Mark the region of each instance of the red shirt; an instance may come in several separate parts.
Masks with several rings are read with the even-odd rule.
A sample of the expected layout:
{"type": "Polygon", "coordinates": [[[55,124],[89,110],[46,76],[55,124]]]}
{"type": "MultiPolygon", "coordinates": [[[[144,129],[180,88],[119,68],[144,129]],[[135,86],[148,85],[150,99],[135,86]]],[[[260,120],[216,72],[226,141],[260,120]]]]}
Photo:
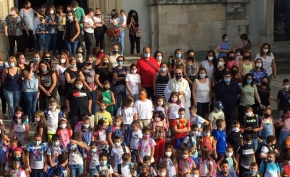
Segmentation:
{"type": "Polygon", "coordinates": [[[105,54],[102,52],[97,56],[97,61],[98,59],[101,60],[101,62],[97,65],[96,66],[97,69],[99,65],[100,67],[102,65],[102,60],[105,54]]]}
{"type": "Polygon", "coordinates": [[[151,57],[150,57],[148,61],[144,58],[141,58],[137,63],[137,70],[139,74],[141,79],[141,83],[142,87],[152,87],[153,85],[153,80],[154,76],[158,70],[159,68],[159,66],[155,58],[151,57]]]}
{"type": "MultiPolygon", "coordinates": [[[[176,126],[178,130],[179,129],[190,128],[190,121],[188,119],[184,118],[178,118],[173,121],[173,126],[176,126]]],[[[182,132],[184,133],[178,132],[175,133],[175,138],[183,138],[187,136],[187,132],[182,132]]]]}

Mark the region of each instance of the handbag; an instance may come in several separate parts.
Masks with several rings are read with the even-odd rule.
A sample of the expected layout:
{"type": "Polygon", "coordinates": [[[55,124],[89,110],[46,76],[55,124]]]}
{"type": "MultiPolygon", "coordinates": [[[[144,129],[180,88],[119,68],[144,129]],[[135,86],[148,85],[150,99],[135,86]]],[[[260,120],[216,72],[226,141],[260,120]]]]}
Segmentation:
{"type": "Polygon", "coordinates": [[[136,34],[136,38],[137,37],[141,38],[142,36],[142,34],[140,30],[137,31],[135,28],[135,26],[133,24],[132,22],[133,28],[136,34]]]}
{"type": "Polygon", "coordinates": [[[115,87],[115,90],[114,94],[121,94],[125,93],[126,89],[125,85],[124,84],[120,84],[122,85],[119,85],[115,87]]]}

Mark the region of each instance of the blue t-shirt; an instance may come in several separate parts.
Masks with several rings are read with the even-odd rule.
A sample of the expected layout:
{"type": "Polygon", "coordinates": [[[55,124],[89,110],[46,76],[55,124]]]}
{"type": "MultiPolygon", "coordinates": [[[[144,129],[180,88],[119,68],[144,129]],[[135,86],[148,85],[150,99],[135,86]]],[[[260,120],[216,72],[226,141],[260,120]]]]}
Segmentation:
{"type": "MultiPolygon", "coordinates": [[[[228,176],[225,176],[228,177],[236,177],[236,174],[234,170],[229,170],[229,172],[228,176]]],[[[225,174],[221,171],[217,173],[217,177],[225,177],[224,175],[225,174]]]]}
{"type": "MultiPolygon", "coordinates": [[[[117,65],[114,69],[113,67],[113,73],[116,73],[118,77],[125,77],[127,73],[127,68],[123,66],[120,70],[117,65]]],[[[122,84],[125,85],[125,78],[124,80],[118,81],[115,82],[115,86],[122,85],[122,84]]]]}
{"type": "MultiPolygon", "coordinates": [[[[221,42],[219,42],[218,45],[220,45],[220,49],[223,50],[229,50],[229,47],[232,45],[228,42],[225,43],[227,44],[224,44],[221,42]]],[[[225,53],[220,53],[219,56],[220,57],[224,56],[225,58],[227,54],[225,53]]]]}
{"type": "Polygon", "coordinates": [[[284,89],[282,90],[281,90],[278,92],[277,99],[279,99],[279,110],[283,110],[289,108],[290,106],[290,90],[286,91],[284,89]]]}
{"type": "Polygon", "coordinates": [[[254,71],[253,69],[251,70],[250,71],[250,72],[253,76],[253,81],[256,83],[260,84],[263,78],[268,76],[267,71],[265,69],[262,71],[254,71]]]}
{"type": "Polygon", "coordinates": [[[280,168],[278,164],[276,162],[270,163],[263,161],[260,166],[259,173],[262,174],[265,172],[264,177],[278,177],[278,173],[280,173],[280,168]],[[266,168],[266,172],[264,169],[264,168],[266,168]]]}
{"type": "Polygon", "coordinates": [[[214,129],[216,130],[213,130],[212,134],[216,141],[217,141],[216,145],[216,149],[218,153],[222,153],[226,152],[226,134],[224,130],[220,131],[219,129],[214,129]]]}
{"type": "MultiPolygon", "coordinates": [[[[41,23],[42,24],[39,24],[35,31],[35,33],[39,32],[46,32],[48,29],[46,25],[41,23]]],[[[43,34],[41,33],[39,34],[38,34],[40,39],[45,39],[46,35],[46,33],[43,34]]]]}

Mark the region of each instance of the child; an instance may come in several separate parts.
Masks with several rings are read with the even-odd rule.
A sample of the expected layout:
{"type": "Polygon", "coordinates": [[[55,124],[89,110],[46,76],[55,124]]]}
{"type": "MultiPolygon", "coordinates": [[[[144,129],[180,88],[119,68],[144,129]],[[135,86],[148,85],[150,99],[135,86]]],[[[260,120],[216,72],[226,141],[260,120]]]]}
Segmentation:
{"type": "Polygon", "coordinates": [[[289,152],[290,154],[290,142],[286,140],[290,140],[286,137],[290,136],[290,108],[283,110],[283,114],[280,119],[279,117],[278,124],[279,125],[277,126],[282,127],[281,131],[279,135],[279,144],[281,144],[283,149],[286,148],[288,154],[289,152]]]}
{"type": "Polygon", "coordinates": [[[181,145],[184,140],[184,139],[187,135],[187,134],[190,130],[190,121],[186,118],[185,117],[185,109],[183,108],[179,108],[178,112],[179,116],[179,118],[175,119],[172,124],[174,132],[175,132],[175,136],[176,146],[177,153],[178,155],[181,148],[181,145]]]}
{"type": "Polygon", "coordinates": [[[155,111],[153,114],[153,119],[154,119],[151,126],[152,132],[152,137],[156,143],[155,148],[154,154],[155,164],[159,164],[159,160],[162,156],[163,155],[166,142],[166,133],[168,129],[164,115],[161,111],[155,111]]]}
{"type": "Polygon", "coordinates": [[[275,161],[275,153],[272,151],[270,151],[267,155],[267,161],[263,161],[260,166],[259,173],[261,177],[280,177],[280,168],[278,163],[276,162],[275,161]]]}
{"type": "Polygon", "coordinates": [[[79,133],[79,140],[81,140],[87,145],[85,146],[89,146],[92,141],[94,141],[93,130],[90,126],[90,120],[87,116],[83,121],[82,128],[81,126],[81,131],[79,133]]]}
{"type": "Polygon", "coordinates": [[[46,109],[45,114],[47,121],[47,126],[48,142],[51,142],[51,139],[54,134],[56,134],[58,126],[58,123],[60,119],[63,115],[63,113],[60,109],[56,108],[57,106],[57,102],[54,98],[50,98],[49,101],[48,106],[49,104],[49,108],[46,109]]]}
{"type": "Polygon", "coordinates": [[[177,176],[178,169],[176,156],[175,155],[174,148],[170,145],[168,145],[165,149],[163,157],[160,160],[160,164],[158,165],[162,166],[160,165],[165,165],[166,167],[166,175],[169,177],[173,177],[177,176]]]}
{"type": "Polygon", "coordinates": [[[200,177],[200,173],[198,168],[194,168],[192,171],[192,177],[200,177]]]}
{"type": "Polygon", "coordinates": [[[139,139],[141,139],[143,135],[142,136],[142,131],[141,131],[139,122],[138,120],[134,120],[131,125],[132,129],[130,137],[131,137],[130,139],[130,143],[129,143],[131,151],[132,161],[133,163],[137,163],[138,148],[139,144],[139,139]]]}
{"type": "Polygon", "coordinates": [[[189,151],[188,149],[184,149],[182,152],[182,157],[179,161],[178,166],[179,168],[178,172],[181,176],[185,176],[191,174],[192,174],[192,169],[197,167],[196,166],[195,162],[189,157],[189,151]]]}
{"type": "Polygon", "coordinates": [[[192,159],[198,167],[198,146],[199,139],[197,135],[199,134],[198,128],[197,124],[193,124],[192,126],[191,124],[191,131],[187,137],[184,140],[181,146],[183,150],[184,149],[188,148],[190,151],[190,158],[192,158],[192,159]]]}
{"type": "Polygon", "coordinates": [[[247,135],[243,138],[244,141],[242,146],[238,149],[237,153],[236,160],[239,164],[239,174],[244,174],[244,173],[249,171],[250,165],[250,163],[255,161],[255,152],[253,144],[252,146],[252,141],[251,136],[247,135]]]}
{"type": "Polygon", "coordinates": [[[58,159],[59,155],[64,154],[64,148],[60,143],[60,136],[56,134],[52,136],[52,144],[49,148],[48,146],[47,153],[47,161],[49,166],[52,167],[58,164],[59,163],[58,159]]]}
{"type": "Polygon", "coordinates": [[[106,121],[104,119],[100,119],[102,120],[99,120],[94,133],[95,140],[98,144],[98,147],[100,151],[105,153],[107,154],[109,153],[108,136],[107,137],[106,121]]]}
{"type": "Polygon", "coordinates": [[[124,141],[125,133],[123,121],[121,116],[119,115],[117,115],[114,119],[114,123],[113,125],[109,127],[108,132],[108,140],[111,146],[114,147],[114,144],[112,140],[113,139],[117,136],[120,136],[122,139],[122,144],[123,142],[126,146],[126,143],[124,141]]]}
{"type": "Polygon", "coordinates": [[[129,177],[136,176],[136,172],[137,164],[132,163],[131,160],[131,155],[128,153],[124,153],[122,156],[122,161],[123,161],[122,163],[115,166],[113,170],[114,171],[114,175],[116,176],[125,177],[129,177]]]}
{"type": "Polygon", "coordinates": [[[215,173],[214,166],[214,161],[210,156],[210,152],[207,146],[203,146],[201,149],[201,157],[199,162],[199,166],[200,176],[211,176],[215,173]]]}
{"type": "Polygon", "coordinates": [[[245,109],[244,126],[244,135],[250,135],[251,137],[255,152],[257,150],[258,146],[258,134],[263,128],[263,126],[259,120],[259,116],[258,115],[253,113],[253,110],[251,106],[246,106],[245,109]]]}
{"type": "Polygon", "coordinates": [[[46,152],[46,148],[44,144],[40,142],[42,142],[42,138],[40,134],[39,133],[35,133],[37,134],[34,134],[34,142],[28,144],[26,150],[26,158],[29,159],[29,165],[31,169],[31,171],[30,176],[41,177],[45,176],[44,175],[44,171],[45,173],[47,168],[46,152]]]}
{"type": "Polygon", "coordinates": [[[243,139],[242,139],[243,137],[242,132],[240,130],[240,124],[238,120],[236,119],[234,120],[233,121],[232,130],[228,132],[227,136],[227,140],[228,144],[232,146],[234,150],[234,152],[237,152],[238,148],[242,145],[243,139]]]}
{"type": "Polygon", "coordinates": [[[106,124],[106,129],[110,128],[108,127],[111,126],[113,121],[112,118],[111,114],[106,109],[107,105],[104,101],[100,101],[102,102],[99,102],[100,110],[96,112],[98,113],[95,114],[95,127],[98,123],[98,121],[102,119],[105,120],[106,124]]]}
{"type": "Polygon", "coordinates": [[[53,167],[48,170],[46,174],[48,176],[50,176],[51,173],[54,177],[60,177],[69,175],[68,174],[68,172],[66,167],[68,163],[68,158],[66,154],[60,154],[58,157],[58,163],[55,167],[54,169],[53,167]]]}
{"type": "Polygon", "coordinates": [[[199,145],[200,147],[205,146],[207,147],[211,155],[213,155],[214,158],[217,158],[216,147],[216,142],[213,136],[212,137],[210,131],[210,127],[209,125],[205,125],[203,128],[203,133],[204,131],[203,135],[200,140],[199,145]]]}
{"type": "Polygon", "coordinates": [[[43,111],[37,111],[35,114],[36,129],[36,133],[39,133],[42,137],[42,141],[43,143],[47,143],[47,123],[45,117],[45,115],[43,111]]]}
{"type": "Polygon", "coordinates": [[[267,137],[271,135],[275,136],[275,132],[274,123],[272,116],[271,117],[272,112],[270,108],[265,108],[264,112],[264,116],[261,117],[262,130],[260,134],[261,141],[259,142],[263,143],[267,143],[266,142],[267,137]]]}
{"type": "Polygon", "coordinates": [[[159,166],[158,172],[158,176],[161,177],[167,177],[166,166],[163,164],[159,166]]]}
{"type": "Polygon", "coordinates": [[[214,129],[212,133],[212,134],[216,141],[216,149],[218,157],[218,159],[219,159],[224,156],[225,156],[226,148],[227,145],[226,140],[226,134],[224,128],[225,130],[225,121],[222,119],[218,119],[216,122],[217,129],[214,129]]]}
{"type": "Polygon", "coordinates": [[[27,117],[27,116],[24,115],[23,109],[19,106],[14,109],[14,114],[12,117],[12,119],[10,129],[10,136],[13,137],[17,137],[20,139],[21,143],[21,144],[25,144],[25,141],[26,139],[29,135],[29,129],[30,129],[29,125],[29,121],[27,117]]]}
{"type": "Polygon", "coordinates": [[[262,161],[267,159],[267,153],[271,151],[273,151],[277,153],[278,152],[274,147],[275,143],[276,145],[276,140],[277,140],[275,136],[274,136],[271,135],[267,137],[266,143],[261,146],[261,149],[258,149],[256,152],[256,161],[259,165],[261,162],[262,161]]]}
{"type": "Polygon", "coordinates": [[[228,161],[226,160],[222,160],[221,163],[221,170],[218,172],[217,177],[236,177],[236,172],[232,169],[230,169],[230,166],[228,161]]]}
{"type": "Polygon", "coordinates": [[[128,147],[124,146],[122,146],[122,142],[123,142],[122,138],[119,136],[115,136],[114,141],[115,142],[113,148],[112,146],[111,154],[112,158],[112,162],[114,162],[113,168],[114,167],[118,166],[117,165],[122,163],[122,154],[127,153],[131,154],[130,153],[130,151],[128,147]]]}
{"type": "Polygon", "coordinates": [[[243,175],[243,177],[260,177],[259,173],[258,172],[258,164],[256,162],[252,162],[250,165],[250,170],[249,171],[244,173],[245,174],[240,174],[243,175]]]}
{"type": "Polygon", "coordinates": [[[142,177],[155,177],[155,175],[152,175],[150,172],[150,166],[147,164],[143,164],[141,167],[140,174],[137,176],[142,177]]]}
{"type": "Polygon", "coordinates": [[[288,154],[285,158],[285,160],[283,164],[284,172],[282,170],[283,175],[282,173],[282,176],[290,176],[290,155],[288,154]]]}
{"type": "MultiPolygon", "coordinates": [[[[153,165],[155,165],[155,163],[151,163],[151,158],[148,156],[144,156],[143,159],[143,164],[145,164],[149,165],[150,168],[149,169],[150,176],[157,176],[157,174],[155,170],[153,165]]],[[[140,171],[142,170],[141,168],[140,171]]]]}
{"type": "Polygon", "coordinates": [[[196,124],[198,127],[201,132],[202,130],[202,126],[204,125],[208,125],[209,123],[208,121],[198,115],[197,114],[197,108],[193,106],[191,106],[190,108],[189,106],[190,118],[190,123],[191,125],[196,124]]]}
{"type": "Polygon", "coordinates": [[[221,157],[219,161],[217,163],[218,170],[221,171],[221,167],[222,163],[223,160],[227,160],[229,167],[229,169],[234,170],[236,173],[238,170],[238,164],[234,156],[234,154],[233,147],[231,146],[227,146],[225,156],[221,157]]]}
{"type": "Polygon", "coordinates": [[[0,126],[0,135],[1,133],[0,140],[0,166],[1,170],[4,169],[5,166],[7,161],[6,157],[6,153],[9,145],[10,140],[5,134],[4,127],[2,126],[0,126]]]}
{"type": "MultiPolygon", "coordinates": [[[[14,137],[13,136],[10,140],[10,144],[7,149],[6,154],[6,159],[10,159],[13,154],[13,151],[14,149],[19,147],[20,149],[22,146],[22,145],[19,139],[20,138],[14,137]]],[[[8,144],[9,144],[9,142],[5,142],[8,144]]]]}
{"type": "Polygon", "coordinates": [[[90,150],[87,157],[86,162],[86,167],[88,168],[86,168],[91,175],[92,176],[94,176],[95,170],[97,165],[98,167],[99,163],[98,148],[98,145],[96,141],[92,141],[89,146],[90,148],[90,150]]]}
{"type": "Polygon", "coordinates": [[[156,98],[154,104],[154,110],[157,111],[161,111],[164,115],[165,118],[166,116],[166,122],[169,122],[167,113],[167,109],[168,109],[166,105],[166,102],[162,96],[156,96],[156,98]]]}
{"type": "MultiPolygon", "coordinates": [[[[114,94],[111,90],[110,92],[110,83],[107,79],[106,82],[105,80],[103,84],[103,88],[99,93],[98,91],[97,98],[96,98],[98,105],[99,103],[101,108],[101,103],[103,102],[105,103],[105,107],[106,111],[108,111],[112,116],[114,111],[115,99],[114,94]]],[[[103,111],[105,110],[100,110],[103,111]]]]}
{"type": "Polygon", "coordinates": [[[277,99],[277,105],[279,112],[279,116],[280,118],[283,114],[283,110],[286,109],[290,107],[290,84],[289,79],[284,79],[283,82],[283,89],[278,92],[277,99]]]}
{"type": "Polygon", "coordinates": [[[181,101],[179,100],[179,96],[177,92],[172,92],[170,96],[170,99],[168,101],[168,106],[167,104],[168,109],[167,114],[168,112],[169,126],[171,130],[172,133],[173,131],[173,121],[178,118],[179,118],[179,109],[183,107],[181,101]]]}
{"type": "MultiPolygon", "coordinates": [[[[126,134],[125,140],[126,144],[130,145],[130,131],[131,125],[133,121],[133,120],[137,120],[137,113],[136,109],[132,107],[134,100],[131,96],[127,96],[124,101],[121,107],[118,109],[117,114],[118,115],[122,116],[124,125],[125,127],[125,136],[126,134]]],[[[134,159],[133,156],[132,158],[134,159]]]]}
{"type": "Polygon", "coordinates": [[[66,149],[65,147],[65,152],[67,153],[69,160],[69,170],[70,168],[71,177],[78,177],[82,172],[83,174],[83,165],[84,163],[82,154],[83,152],[81,148],[85,148],[86,146],[85,144],[79,141],[78,140],[78,136],[75,132],[71,137],[70,143],[68,143],[66,149]]]}
{"type": "Polygon", "coordinates": [[[221,110],[224,108],[221,101],[216,101],[214,105],[214,111],[211,112],[209,116],[209,121],[210,129],[212,130],[217,128],[216,125],[216,120],[221,119],[225,120],[223,119],[225,119],[224,112],[221,110]]]}
{"type": "Polygon", "coordinates": [[[107,155],[106,153],[100,153],[99,157],[100,165],[97,165],[94,171],[94,176],[99,177],[101,177],[103,175],[107,177],[107,176],[112,177],[113,172],[114,173],[112,168],[110,164],[106,163],[108,162],[107,155]]]}
{"type": "Polygon", "coordinates": [[[45,50],[45,45],[48,41],[47,40],[48,28],[46,24],[44,23],[46,23],[46,19],[44,17],[40,17],[39,19],[41,23],[42,24],[39,24],[35,31],[35,34],[38,35],[39,49],[40,56],[42,57],[44,49],[45,51],[46,49],[45,50]]]}
{"type": "Polygon", "coordinates": [[[150,137],[150,129],[148,127],[144,127],[142,130],[143,135],[142,139],[139,140],[138,153],[139,162],[142,163],[143,163],[143,157],[145,156],[149,156],[151,160],[151,162],[154,162],[154,158],[155,146],[156,145],[155,141],[151,138],[150,137]]]}
{"type": "Polygon", "coordinates": [[[61,136],[60,137],[60,143],[65,149],[68,143],[69,145],[70,139],[71,137],[73,132],[68,123],[66,118],[61,118],[59,122],[59,124],[57,130],[57,135],[61,136]]]}

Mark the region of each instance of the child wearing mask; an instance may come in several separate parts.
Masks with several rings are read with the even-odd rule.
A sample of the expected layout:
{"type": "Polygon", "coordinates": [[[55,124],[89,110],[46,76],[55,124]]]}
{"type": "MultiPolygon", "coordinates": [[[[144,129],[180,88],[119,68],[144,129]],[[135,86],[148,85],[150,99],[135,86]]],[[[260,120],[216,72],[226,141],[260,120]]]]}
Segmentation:
{"type": "Polygon", "coordinates": [[[269,151],[271,152],[268,152],[267,156],[267,160],[262,163],[261,163],[259,171],[260,176],[263,177],[278,177],[282,176],[280,174],[280,167],[278,163],[276,162],[275,161],[276,157],[275,159],[275,153],[273,151],[269,151]]]}
{"type": "Polygon", "coordinates": [[[59,109],[57,107],[57,102],[54,98],[50,98],[48,104],[50,106],[46,109],[45,114],[47,122],[47,126],[48,142],[51,142],[51,139],[54,134],[56,134],[57,129],[59,120],[63,116],[63,112],[59,109]]]}
{"type": "MultiPolygon", "coordinates": [[[[97,93],[97,99],[96,97],[97,102],[100,106],[101,108],[101,103],[103,103],[104,102],[106,106],[105,105],[105,110],[111,114],[112,116],[114,111],[114,106],[116,103],[114,94],[110,89],[110,83],[107,79],[103,84],[103,89],[97,93]]],[[[101,109],[101,111],[105,111],[103,110],[101,109]]],[[[96,116],[97,118],[97,114],[96,112],[96,116]]]]}
{"type": "Polygon", "coordinates": [[[130,141],[129,146],[131,150],[132,160],[133,163],[137,163],[138,157],[137,158],[138,152],[137,154],[139,144],[139,140],[143,137],[142,130],[140,129],[140,125],[138,120],[134,120],[131,125],[132,129],[130,137],[130,141]]]}
{"type": "Polygon", "coordinates": [[[122,156],[122,163],[117,165],[117,166],[114,167],[113,172],[114,170],[114,175],[116,176],[125,177],[129,177],[136,176],[136,174],[137,164],[132,163],[131,160],[131,155],[128,153],[124,153],[122,156]]]}
{"type": "Polygon", "coordinates": [[[238,164],[235,158],[233,148],[232,146],[227,146],[225,156],[221,157],[221,158],[217,163],[218,170],[221,171],[221,167],[222,163],[223,160],[227,160],[229,167],[229,169],[234,171],[237,172],[238,170],[238,164]]]}
{"type": "Polygon", "coordinates": [[[238,120],[239,119],[237,119],[233,120],[232,128],[233,126],[232,130],[229,131],[227,135],[227,141],[228,145],[232,146],[234,150],[234,152],[237,152],[238,148],[242,145],[243,141],[243,135],[240,129],[240,124],[238,120]]]}
{"type": "Polygon", "coordinates": [[[150,129],[148,127],[144,127],[142,130],[143,135],[142,139],[139,140],[138,153],[139,160],[137,160],[141,163],[143,163],[143,160],[144,156],[149,156],[151,160],[151,162],[154,162],[154,155],[155,147],[156,143],[155,142],[151,137],[150,139],[150,129]]]}
{"type": "Polygon", "coordinates": [[[52,136],[52,145],[48,147],[47,152],[47,158],[48,164],[51,168],[52,167],[58,164],[59,163],[58,160],[58,156],[62,154],[64,154],[64,148],[60,143],[60,136],[56,134],[52,136]]]}
{"type": "Polygon", "coordinates": [[[230,166],[228,161],[226,160],[222,160],[220,165],[221,171],[218,172],[217,177],[236,177],[236,172],[234,170],[230,169],[230,166]]]}
{"type": "Polygon", "coordinates": [[[216,122],[217,128],[212,131],[212,134],[214,138],[216,141],[216,149],[218,157],[218,159],[222,158],[225,155],[227,143],[226,142],[225,124],[225,121],[222,119],[218,119],[216,122]]]}
{"type": "Polygon", "coordinates": [[[94,176],[99,177],[101,177],[103,175],[107,177],[112,177],[113,172],[113,168],[111,166],[108,162],[107,154],[105,153],[100,153],[99,156],[99,160],[100,164],[96,166],[94,172],[94,176]]]}
{"type": "Polygon", "coordinates": [[[111,114],[106,110],[107,106],[107,105],[104,101],[100,101],[102,102],[99,102],[100,110],[96,112],[98,113],[95,114],[95,128],[96,126],[101,119],[105,120],[106,124],[106,129],[110,128],[108,127],[111,126],[113,122],[111,114]]]}
{"type": "Polygon", "coordinates": [[[224,108],[221,101],[216,101],[214,105],[214,111],[211,112],[209,116],[209,123],[211,130],[215,129],[217,128],[216,124],[216,120],[221,119],[225,120],[223,119],[225,119],[224,112],[221,110],[224,108]]]}

